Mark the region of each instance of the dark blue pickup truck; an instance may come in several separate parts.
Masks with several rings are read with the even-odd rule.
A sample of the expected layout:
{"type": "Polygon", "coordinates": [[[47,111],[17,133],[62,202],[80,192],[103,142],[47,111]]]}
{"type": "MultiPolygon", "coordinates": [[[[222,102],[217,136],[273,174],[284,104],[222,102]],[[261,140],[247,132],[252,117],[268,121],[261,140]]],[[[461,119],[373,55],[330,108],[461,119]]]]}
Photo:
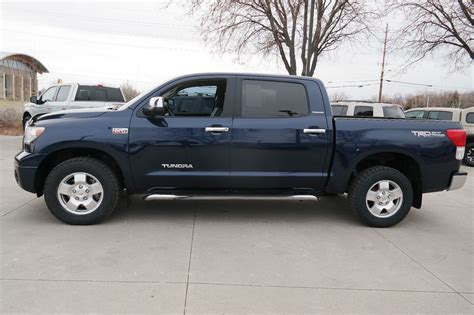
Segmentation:
{"type": "Polygon", "coordinates": [[[305,77],[215,73],[184,76],[170,81],[116,109],[61,111],[30,120],[25,132],[23,150],[15,158],[15,177],[22,188],[39,196],[44,195],[47,206],[58,219],[71,224],[94,224],[112,213],[123,190],[130,194],[142,194],[146,200],[183,199],[270,199],[315,200],[322,194],[348,193],[351,208],[365,224],[381,227],[391,226],[401,221],[412,207],[421,208],[423,193],[457,189],[464,184],[467,174],[459,171],[467,135],[458,122],[399,119],[333,117],[327,94],[322,81],[305,77]]]}

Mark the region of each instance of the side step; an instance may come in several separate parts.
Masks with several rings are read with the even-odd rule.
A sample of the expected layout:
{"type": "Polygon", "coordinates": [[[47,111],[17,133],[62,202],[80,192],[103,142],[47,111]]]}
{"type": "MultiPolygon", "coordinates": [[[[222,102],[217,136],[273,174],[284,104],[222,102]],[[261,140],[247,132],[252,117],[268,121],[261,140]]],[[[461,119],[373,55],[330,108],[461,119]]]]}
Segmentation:
{"type": "Polygon", "coordinates": [[[312,195],[296,195],[282,196],[270,195],[266,196],[262,195],[257,196],[237,195],[207,195],[209,196],[204,195],[190,196],[184,195],[162,194],[152,194],[144,197],[144,199],[148,201],[159,200],[287,200],[310,201],[317,201],[320,199],[316,196],[312,195]]]}

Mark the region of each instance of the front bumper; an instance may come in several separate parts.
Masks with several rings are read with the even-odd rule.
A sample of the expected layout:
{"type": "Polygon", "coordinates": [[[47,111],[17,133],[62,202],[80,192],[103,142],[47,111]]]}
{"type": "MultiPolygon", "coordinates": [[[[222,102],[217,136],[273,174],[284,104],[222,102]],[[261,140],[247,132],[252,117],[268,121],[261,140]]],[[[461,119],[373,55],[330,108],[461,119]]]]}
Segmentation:
{"type": "Polygon", "coordinates": [[[32,193],[36,193],[35,184],[35,176],[37,175],[37,171],[39,163],[41,156],[40,156],[22,151],[15,156],[14,161],[14,175],[17,182],[20,187],[25,190],[32,193]]]}
{"type": "Polygon", "coordinates": [[[457,172],[452,175],[451,181],[449,187],[448,186],[448,191],[456,190],[462,188],[464,185],[466,181],[467,177],[468,174],[465,172],[457,172]]]}

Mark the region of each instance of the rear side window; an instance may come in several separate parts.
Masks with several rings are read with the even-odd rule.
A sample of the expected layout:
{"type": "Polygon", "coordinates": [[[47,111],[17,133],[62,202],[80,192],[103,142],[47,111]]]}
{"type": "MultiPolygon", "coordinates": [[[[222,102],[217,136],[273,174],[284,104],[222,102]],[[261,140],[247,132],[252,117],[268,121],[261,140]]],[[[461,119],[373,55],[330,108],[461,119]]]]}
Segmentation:
{"type": "Polygon", "coordinates": [[[249,80],[242,81],[242,98],[241,117],[295,117],[308,115],[309,111],[307,98],[305,89],[303,85],[296,83],[265,81],[249,80]]]}
{"type": "Polygon", "coordinates": [[[93,101],[116,102],[124,102],[124,99],[120,89],[118,88],[107,87],[99,86],[94,86],[80,85],[78,88],[75,99],[77,101],[93,101]]]}
{"type": "Polygon", "coordinates": [[[452,120],[453,114],[452,112],[442,111],[430,111],[428,117],[428,119],[441,120],[452,120]]]}
{"type": "Polygon", "coordinates": [[[398,106],[382,106],[383,111],[383,115],[384,117],[395,118],[405,118],[405,114],[402,109],[398,106]]]}
{"type": "Polygon", "coordinates": [[[360,116],[369,117],[373,117],[373,107],[369,106],[355,106],[354,111],[354,116],[360,116]]]}
{"type": "Polygon", "coordinates": [[[412,111],[410,112],[406,112],[405,114],[406,118],[417,119],[423,119],[425,111],[412,111]]]}
{"type": "Polygon", "coordinates": [[[331,105],[333,115],[336,116],[345,116],[347,115],[348,107],[347,105],[331,105]]]}
{"type": "Polygon", "coordinates": [[[474,124],[474,112],[472,113],[468,113],[466,116],[466,123],[469,123],[474,124]]]}
{"type": "Polygon", "coordinates": [[[66,101],[68,97],[71,88],[72,87],[68,85],[66,86],[61,86],[59,89],[58,95],[57,96],[56,101],[61,102],[66,101]]]}

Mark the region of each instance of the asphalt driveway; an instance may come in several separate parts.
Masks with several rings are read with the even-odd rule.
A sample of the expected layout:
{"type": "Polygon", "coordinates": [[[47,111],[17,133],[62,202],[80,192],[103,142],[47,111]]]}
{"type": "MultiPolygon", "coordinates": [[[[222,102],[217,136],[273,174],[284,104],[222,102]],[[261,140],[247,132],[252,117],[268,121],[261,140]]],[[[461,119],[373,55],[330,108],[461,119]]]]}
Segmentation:
{"type": "Polygon", "coordinates": [[[43,199],[23,191],[16,185],[13,175],[13,157],[20,147],[21,137],[0,137],[0,312],[10,312],[187,313],[413,313],[474,313],[474,215],[474,169],[465,168],[470,174],[467,184],[462,190],[425,195],[422,211],[414,208],[404,222],[389,229],[368,228],[360,224],[350,213],[347,200],[342,196],[328,197],[318,202],[175,201],[165,202],[146,202],[137,197],[121,202],[119,209],[108,221],[96,226],[68,226],[56,220],[47,210],[43,199]]]}

